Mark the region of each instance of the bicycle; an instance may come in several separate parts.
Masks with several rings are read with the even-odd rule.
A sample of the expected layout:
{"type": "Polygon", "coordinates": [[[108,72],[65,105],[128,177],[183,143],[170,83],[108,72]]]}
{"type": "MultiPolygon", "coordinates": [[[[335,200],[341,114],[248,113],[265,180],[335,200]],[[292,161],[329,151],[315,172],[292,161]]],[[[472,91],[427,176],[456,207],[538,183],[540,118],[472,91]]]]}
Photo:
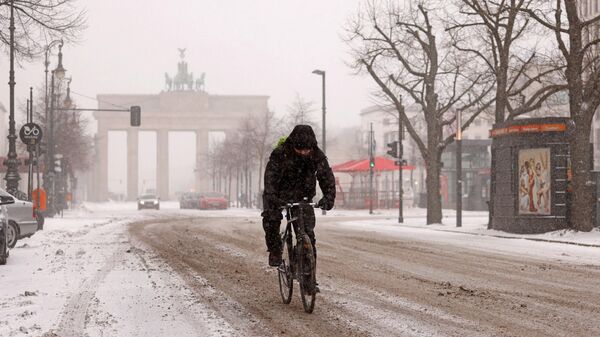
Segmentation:
{"type": "Polygon", "coordinates": [[[307,202],[305,198],[305,201],[288,204],[281,208],[286,210],[286,216],[287,224],[285,230],[281,233],[281,237],[283,245],[283,252],[287,254],[287,261],[285,255],[278,269],[279,286],[282,299],[284,304],[290,304],[293,292],[293,280],[296,279],[299,285],[300,292],[304,310],[308,313],[312,313],[314,309],[317,289],[316,284],[316,262],[313,247],[309,237],[305,230],[304,219],[304,212],[309,205],[312,209],[317,204],[307,202]]]}

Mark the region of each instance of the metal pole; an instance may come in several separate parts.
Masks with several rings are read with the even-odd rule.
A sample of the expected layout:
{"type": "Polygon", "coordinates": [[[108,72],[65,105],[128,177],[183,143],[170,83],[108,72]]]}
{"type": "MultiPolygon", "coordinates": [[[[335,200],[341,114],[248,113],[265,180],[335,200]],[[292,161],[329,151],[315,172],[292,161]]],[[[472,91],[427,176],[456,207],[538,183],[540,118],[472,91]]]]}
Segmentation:
{"type": "Polygon", "coordinates": [[[462,140],[461,117],[461,112],[459,109],[456,116],[457,121],[456,144],[456,175],[457,181],[456,190],[457,188],[456,197],[456,227],[462,227],[462,140]]]}
{"type": "Polygon", "coordinates": [[[370,126],[369,141],[369,176],[370,174],[369,183],[369,214],[373,214],[373,181],[374,171],[372,166],[371,163],[373,163],[374,158],[373,147],[373,124],[372,122],[370,126]]]}
{"type": "Polygon", "coordinates": [[[9,133],[8,137],[9,145],[9,150],[4,165],[7,166],[7,172],[4,178],[6,182],[7,193],[14,195],[18,192],[18,187],[20,178],[18,168],[20,163],[17,156],[16,149],[16,144],[15,115],[15,107],[14,96],[15,86],[14,61],[15,46],[14,45],[14,33],[15,29],[14,20],[14,0],[10,0],[10,24],[9,28],[10,34],[10,59],[9,82],[9,133]]]}
{"type": "Polygon", "coordinates": [[[51,73],[51,82],[50,103],[49,118],[47,122],[49,126],[49,130],[48,135],[46,161],[47,165],[46,169],[48,182],[44,181],[45,189],[47,192],[47,211],[51,217],[54,215],[54,189],[55,185],[54,176],[54,168],[53,164],[54,152],[54,114],[55,96],[54,92],[55,88],[54,82],[55,82],[54,70],[51,73]]]}
{"type": "MultiPolygon", "coordinates": [[[[326,155],[326,73],[327,72],[323,71],[322,78],[322,145],[323,143],[322,148],[324,154],[326,155]]],[[[322,210],[322,215],[326,215],[326,213],[327,213],[325,209],[322,210]]]]}
{"type": "Polygon", "coordinates": [[[36,205],[36,209],[39,213],[40,201],[40,183],[39,156],[39,147],[40,149],[39,143],[37,146],[36,144],[35,156],[37,181],[37,194],[36,205]]]}
{"type": "Polygon", "coordinates": [[[399,112],[398,121],[398,155],[400,163],[399,168],[398,186],[399,194],[399,210],[398,223],[403,223],[403,169],[402,165],[403,161],[403,146],[402,142],[403,136],[403,132],[402,113],[404,113],[404,107],[402,104],[402,111],[399,112]]]}
{"type": "MultiPolygon", "coordinates": [[[[33,182],[33,148],[31,145],[27,145],[27,150],[29,153],[28,176],[28,200],[30,201],[32,200],[33,182]]],[[[33,123],[33,89],[34,88],[30,87],[30,97],[28,101],[29,103],[29,108],[27,112],[27,123],[33,123]]]]}

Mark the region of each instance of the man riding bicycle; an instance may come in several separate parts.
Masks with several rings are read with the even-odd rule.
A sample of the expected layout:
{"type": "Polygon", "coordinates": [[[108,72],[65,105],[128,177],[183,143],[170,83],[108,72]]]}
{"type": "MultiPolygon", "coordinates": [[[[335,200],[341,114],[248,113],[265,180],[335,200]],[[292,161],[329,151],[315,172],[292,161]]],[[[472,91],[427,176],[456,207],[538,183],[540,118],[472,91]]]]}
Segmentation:
{"type": "MultiPolygon", "coordinates": [[[[283,218],[281,208],[289,203],[301,201],[305,198],[310,202],[316,194],[316,185],[317,179],[324,197],[317,202],[317,207],[327,210],[333,209],[336,193],[334,176],[323,151],[318,148],[315,133],[309,125],[297,125],[288,137],[273,150],[266,166],[264,179],[263,210],[262,214],[266,243],[269,253],[269,266],[280,266],[282,259],[282,244],[279,232],[280,224],[283,218]]],[[[314,209],[305,217],[305,229],[311,241],[314,251],[316,261],[316,252],[314,228],[315,224],[314,209]]]]}

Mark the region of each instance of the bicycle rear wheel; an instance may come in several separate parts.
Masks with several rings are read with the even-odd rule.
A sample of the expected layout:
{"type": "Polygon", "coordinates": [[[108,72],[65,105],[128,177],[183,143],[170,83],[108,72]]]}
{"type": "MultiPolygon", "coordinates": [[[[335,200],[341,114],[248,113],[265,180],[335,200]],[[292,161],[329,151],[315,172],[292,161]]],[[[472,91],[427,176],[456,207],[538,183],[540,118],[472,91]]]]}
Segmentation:
{"type": "Polygon", "coordinates": [[[287,240],[283,240],[283,255],[282,264],[278,268],[279,287],[282,300],[284,304],[290,304],[293,292],[293,276],[292,267],[293,263],[292,258],[293,248],[291,247],[290,240],[286,239],[287,240]]]}
{"type": "Polygon", "coordinates": [[[315,258],[313,252],[313,248],[308,235],[304,234],[303,237],[302,244],[300,245],[299,260],[299,272],[298,278],[302,301],[305,312],[309,313],[313,313],[316,297],[316,285],[315,258]]]}

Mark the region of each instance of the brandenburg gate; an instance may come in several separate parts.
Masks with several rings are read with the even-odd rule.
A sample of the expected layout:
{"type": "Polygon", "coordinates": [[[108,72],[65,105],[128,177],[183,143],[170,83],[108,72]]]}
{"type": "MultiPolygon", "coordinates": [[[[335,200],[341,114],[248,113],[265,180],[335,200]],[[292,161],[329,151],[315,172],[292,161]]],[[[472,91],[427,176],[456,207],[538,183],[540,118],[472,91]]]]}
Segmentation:
{"type": "Polygon", "coordinates": [[[158,94],[139,95],[119,94],[101,94],[97,96],[99,110],[140,105],[142,112],[141,127],[130,127],[129,113],[106,111],[100,111],[93,113],[98,125],[95,143],[96,150],[95,167],[91,184],[89,188],[88,199],[96,201],[105,201],[109,198],[108,181],[108,137],[109,131],[125,131],[127,135],[127,199],[133,200],[137,199],[139,190],[138,181],[139,164],[138,149],[139,144],[138,133],[142,131],[155,131],[157,136],[156,143],[157,152],[156,161],[156,188],[158,196],[169,200],[169,132],[190,131],[195,133],[196,139],[195,162],[195,190],[200,191],[209,191],[209,182],[207,164],[210,132],[224,132],[227,138],[238,129],[241,122],[250,116],[259,116],[268,112],[268,96],[248,95],[210,95],[204,89],[204,74],[195,81],[192,74],[187,72],[187,64],[183,59],[184,50],[180,50],[181,60],[178,65],[178,72],[172,81],[166,73],[166,89],[158,94]]]}

